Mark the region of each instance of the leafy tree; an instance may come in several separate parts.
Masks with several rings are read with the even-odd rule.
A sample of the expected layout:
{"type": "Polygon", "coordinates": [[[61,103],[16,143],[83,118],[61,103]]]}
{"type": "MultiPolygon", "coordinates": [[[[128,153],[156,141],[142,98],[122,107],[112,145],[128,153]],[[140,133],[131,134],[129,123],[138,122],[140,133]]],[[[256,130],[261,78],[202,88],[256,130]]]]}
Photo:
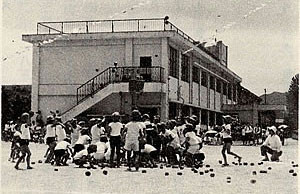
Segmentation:
{"type": "Polygon", "coordinates": [[[287,95],[287,100],[288,106],[287,104],[288,114],[288,123],[293,130],[298,130],[298,117],[299,99],[299,74],[296,74],[292,79],[287,95]]]}

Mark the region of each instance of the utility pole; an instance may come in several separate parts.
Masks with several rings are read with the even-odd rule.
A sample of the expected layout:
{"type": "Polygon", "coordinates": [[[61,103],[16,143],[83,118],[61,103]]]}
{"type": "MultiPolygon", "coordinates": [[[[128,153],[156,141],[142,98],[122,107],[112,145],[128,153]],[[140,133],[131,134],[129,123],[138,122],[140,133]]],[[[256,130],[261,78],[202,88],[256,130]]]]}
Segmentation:
{"type": "Polygon", "coordinates": [[[265,104],[267,104],[266,95],[266,89],[264,89],[265,95],[265,104]]]}

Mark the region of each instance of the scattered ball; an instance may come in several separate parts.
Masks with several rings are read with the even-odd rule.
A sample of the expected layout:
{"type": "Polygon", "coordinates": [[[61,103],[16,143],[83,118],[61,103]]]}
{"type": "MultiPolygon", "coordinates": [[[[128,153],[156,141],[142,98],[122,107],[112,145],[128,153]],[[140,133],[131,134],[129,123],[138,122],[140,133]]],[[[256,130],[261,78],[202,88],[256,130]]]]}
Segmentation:
{"type": "Polygon", "coordinates": [[[292,161],[291,164],[294,164],[294,161],[292,161]]]}
{"type": "Polygon", "coordinates": [[[208,170],[203,171],[206,173],[207,173],[210,171],[208,170]]]}
{"type": "Polygon", "coordinates": [[[290,172],[288,173],[294,173],[294,170],[292,169],[288,171],[290,172]]]}
{"type": "Polygon", "coordinates": [[[163,166],[160,166],[160,169],[163,169],[163,166]]]}
{"type": "Polygon", "coordinates": [[[42,160],[38,160],[38,163],[42,163],[42,160]]]}
{"type": "Polygon", "coordinates": [[[257,183],[256,182],[256,180],[252,179],[250,182],[253,184],[257,183]]]}
{"type": "Polygon", "coordinates": [[[266,175],[267,171],[265,170],[260,170],[260,173],[265,173],[266,175]]]}
{"type": "Polygon", "coordinates": [[[246,162],[244,162],[243,165],[246,166],[249,164],[246,162]]]}
{"type": "Polygon", "coordinates": [[[194,173],[198,173],[198,172],[195,168],[194,173]]]}
{"type": "Polygon", "coordinates": [[[146,170],[142,170],[142,173],[146,173],[146,170]]]}
{"type": "Polygon", "coordinates": [[[253,171],[252,174],[255,175],[258,173],[255,171],[253,171]]]}
{"type": "Polygon", "coordinates": [[[55,167],[54,171],[58,171],[57,167],[56,169],[55,167]]]}
{"type": "Polygon", "coordinates": [[[103,174],[106,175],[108,174],[108,171],[104,170],[103,169],[103,174]]]}
{"type": "Polygon", "coordinates": [[[211,166],[207,164],[205,167],[209,168],[211,166]]]}
{"type": "Polygon", "coordinates": [[[227,183],[231,183],[231,181],[229,180],[227,180],[227,183]]]}
{"type": "Polygon", "coordinates": [[[208,170],[211,172],[213,172],[215,170],[211,168],[211,169],[208,170]]]}
{"type": "Polygon", "coordinates": [[[222,164],[222,161],[221,160],[217,161],[220,163],[218,164],[222,164]]]}
{"type": "Polygon", "coordinates": [[[268,170],[271,170],[273,168],[269,167],[268,166],[268,170]]]}
{"type": "Polygon", "coordinates": [[[204,175],[204,172],[200,171],[199,173],[200,175],[204,175]]]}
{"type": "Polygon", "coordinates": [[[91,174],[91,172],[90,171],[86,171],[85,174],[86,176],[90,176],[91,174]]]}
{"type": "Polygon", "coordinates": [[[167,169],[168,168],[172,166],[169,164],[166,165],[167,169]]]}
{"type": "Polygon", "coordinates": [[[297,173],[294,173],[291,175],[296,176],[297,176],[297,173]]]}
{"type": "Polygon", "coordinates": [[[182,166],[181,165],[180,170],[183,170],[185,168],[182,166]]]}
{"type": "Polygon", "coordinates": [[[254,163],[250,163],[250,166],[254,166],[254,163]]]}
{"type": "Polygon", "coordinates": [[[210,177],[215,177],[215,175],[216,174],[212,173],[211,172],[210,177]]]}
{"type": "Polygon", "coordinates": [[[34,163],[36,162],[31,162],[32,165],[36,164],[34,163]]]}
{"type": "Polygon", "coordinates": [[[177,172],[177,175],[181,176],[182,174],[182,172],[177,172]]]}

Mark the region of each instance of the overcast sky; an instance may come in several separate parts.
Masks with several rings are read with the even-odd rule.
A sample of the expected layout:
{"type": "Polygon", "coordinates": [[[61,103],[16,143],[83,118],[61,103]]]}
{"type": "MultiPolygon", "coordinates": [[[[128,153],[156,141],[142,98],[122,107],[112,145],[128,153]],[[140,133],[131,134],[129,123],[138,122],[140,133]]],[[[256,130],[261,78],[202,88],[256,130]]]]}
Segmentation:
{"type": "Polygon", "coordinates": [[[299,71],[298,67],[299,19],[298,15],[299,9],[298,0],[180,0],[100,0],[65,1],[59,0],[3,0],[2,11],[2,84],[31,84],[31,67],[32,55],[31,44],[22,42],[21,34],[36,33],[36,23],[42,21],[83,20],[139,18],[148,18],[170,16],[170,21],[196,40],[210,40],[215,34],[218,41],[222,40],[229,48],[229,68],[243,78],[242,85],[258,95],[263,94],[265,87],[268,93],[275,91],[286,92],[292,77],[299,71]]]}

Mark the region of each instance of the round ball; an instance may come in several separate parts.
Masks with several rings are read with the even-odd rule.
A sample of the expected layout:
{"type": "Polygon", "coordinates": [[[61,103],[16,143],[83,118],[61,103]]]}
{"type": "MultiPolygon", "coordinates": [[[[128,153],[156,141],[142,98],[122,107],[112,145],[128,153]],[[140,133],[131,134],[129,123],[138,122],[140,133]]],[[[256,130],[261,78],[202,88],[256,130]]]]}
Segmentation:
{"type": "Polygon", "coordinates": [[[38,160],[38,163],[42,163],[42,160],[38,160]]]}
{"type": "Polygon", "coordinates": [[[36,164],[34,163],[36,162],[31,162],[32,165],[36,164]]]}
{"type": "Polygon", "coordinates": [[[194,173],[198,173],[198,172],[195,168],[194,173]]]}
{"type": "Polygon", "coordinates": [[[160,169],[163,169],[163,166],[160,166],[160,169]]]}
{"type": "Polygon", "coordinates": [[[220,163],[218,164],[222,164],[222,161],[221,160],[217,161],[220,163]]]}
{"type": "Polygon", "coordinates": [[[204,166],[208,168],[211,166],[209,165],[204,166]]]}
{"type": "Polygon", "coordinates": [[[256,182],[256,180],[252,179],[250,182],[253,184],[257,183],[256,182]]]}
{"type": "Polygon", "coordinates": [[[297,176],[297,173],[294,173],[291,175],[296,176],[297,176]]]}
{"type": "Polygon", "coordinates": [[[58,171],[57,167],[56,169],[55,167],[54,171],[58,171]]]}
{"type": "Polygon", "coordinates": [[[291,164],[294,164],[294,161],[292,161],[291,164]]]}
{"type": "Polygon", "coordinates": [[[204,172],[200,171],[199,173],[200,175],[204,175],[204,172]]]}
{"type": "Polygon", "coordinates": [[[169,176],[169,173],[167,172],[165,172],[165,176],[169,176]]]}
{"type": "Polygon", "coordinates": [[[288,173],[294,173],[294,170],[292,169],[288,171],[290,172],[288,173]]]}
{"type": "Polygon", "coordinates": [[[181,176],[182,174],[182,172],[177,172],[177,175],[181,176]]]}
{"type": "Polygon", "coordinates": [[[216,174],[212,173],[211,172],[210,177],[215,177],[215,175],[216,174]]]}
{"type": "Polygon", "coordinates": [[[268,166],[268,170],[271,170],[273,168],[269,167],[268,166]]]}
{"type": "Polygon", "coordinates": [[[250,163],[250,166],[254,166],[254,163],[250,163]]]}
{"type": "Polygon", "coordinates": [[[105,170],[103,170],[103,174],[106,175],[109,173],[105,170]]]}
{"type": "Polygon", "coordinates": [[[183,170],[185,168],[182,166],[181,165],[180,170],[183,170]]]}
{"type": "Polygon", "coordinates": [[[255,171],[253,171],[252,174],[255,175],[258,173],[255,171]]]}
{"type": "Polygon", "coordinates": [[[142,173],[146,173],[146,170],[142,170],[142,173]]]}
{"type": "Polygon", "coordinates": [[[209,169],[210,172],[213,172],[215,170],[213,169],[209,169]]]}
{"type": "Polygon", "coordinates": [[[231,181],[229,180],[227,180],[227,183],[231,183],[231,181]]]}
{"type": "Polygon", "coordinates": [[[227,180],[231,179],[231,177],[227,177],[227,180]]]}
{"type": "Polygon", "coordinates": [[[208,170],[203,171],[206,173],[207,173],[210,171],[208,170]]]}
{"type": "Polygon", "coordinates": [[[85,173],[86,176],[90,176],[91,174],[91,172],[87,171],[85,173]]]}

